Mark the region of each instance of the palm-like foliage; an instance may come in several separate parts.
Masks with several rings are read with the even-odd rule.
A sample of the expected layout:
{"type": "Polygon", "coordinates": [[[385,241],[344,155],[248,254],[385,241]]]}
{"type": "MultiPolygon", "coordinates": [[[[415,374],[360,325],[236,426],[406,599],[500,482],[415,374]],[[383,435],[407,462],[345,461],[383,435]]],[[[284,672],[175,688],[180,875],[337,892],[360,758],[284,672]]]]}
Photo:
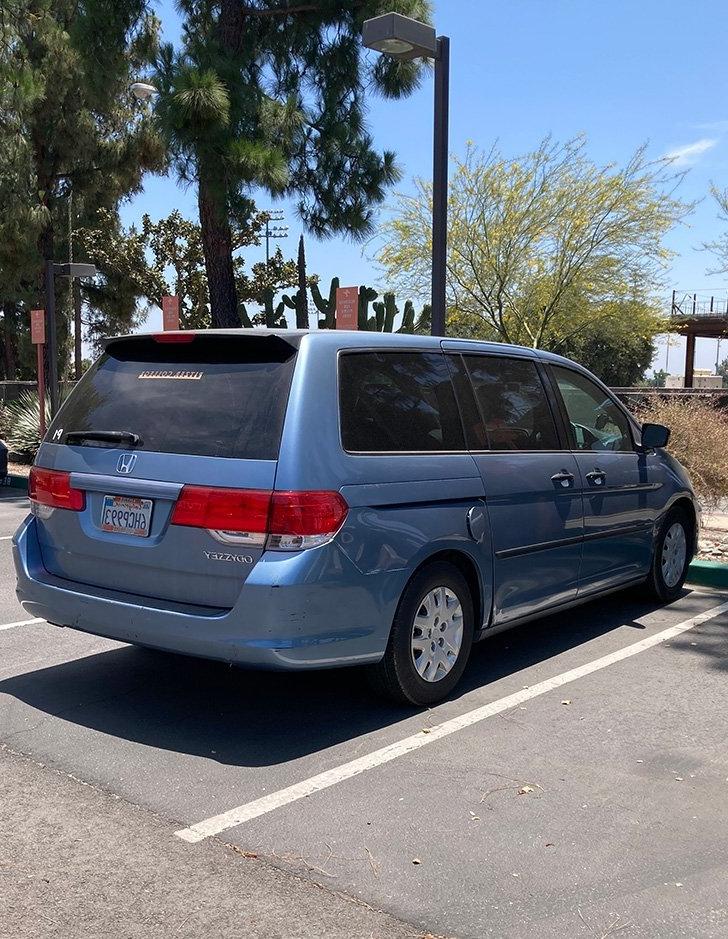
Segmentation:
{"type": "Polygon", "coordinates": [[[185,18],[182,47],[178,52],[168,45],[161,47],[153,80],[161,92],[155,111],[180,180],[198,186],[200,215],[214,325],[231,325],[239,323],[233,273],[230,219],[242,224],[252,210],[251,191],[255,188],[296,197],[299,214],[308,228],[320,237],[342,232],[359,239],[371,233],[374,208],[383,200],[386,188],[400,177],[393,152],[378,152],[366,127],[365,102],[367,92],[395,98],[410,94],[418,84],[422,64],[366,54],[360,42],[364,19],[392,10],[429,21],[429,0],[317,0],[303,4],[275,0],[180,0],[179,7],[185,18]]]}
{"type": "MultiPolygon", "coordinates": [[[[16,400],[7,404],[5,409],[8,426],[7,441],[11,449],[20,453],[35,454],[40,446],[40,407],[37,393],[30,391],[23,391],[16,400]]],[[[45,406],[46,428],[50,425],[51,420],[50,403],[46,397],[45,406]]]]}

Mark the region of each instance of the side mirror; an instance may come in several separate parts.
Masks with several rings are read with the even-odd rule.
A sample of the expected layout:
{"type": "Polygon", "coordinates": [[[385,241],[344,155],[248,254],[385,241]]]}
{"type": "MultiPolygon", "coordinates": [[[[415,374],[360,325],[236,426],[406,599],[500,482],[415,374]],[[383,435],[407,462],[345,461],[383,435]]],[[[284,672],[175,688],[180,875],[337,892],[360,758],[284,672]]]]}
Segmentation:
{"type": "Polygon", "coordinates": [[[666,447],[668,443],[670,435],[670,429],[664,425],[653,423],[646,423],[642,425],[641,438],[641,444],[643,449],[648,450],[666,447]]]}

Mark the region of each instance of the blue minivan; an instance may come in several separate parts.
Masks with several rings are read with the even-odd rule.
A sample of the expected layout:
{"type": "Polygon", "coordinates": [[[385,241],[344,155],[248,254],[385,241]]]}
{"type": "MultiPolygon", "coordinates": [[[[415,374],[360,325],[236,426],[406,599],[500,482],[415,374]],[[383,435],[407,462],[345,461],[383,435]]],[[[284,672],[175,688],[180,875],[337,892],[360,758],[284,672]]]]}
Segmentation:
{"type": "Polygon", "coordinates": [[[548,353],[513,346],[434,337],[331,331],[209,331],[113,338],[57,414],[38,453],[30,482],[31,513],[13,538],[19,600],[30,614],[49,622],[130,643],[256,667],[299,669],[366,664],[378,689],[417,706],[433,703],[451,692],[465,669],[473,642],[508,627],[634,584],[663,603],[679,596],[697,541],[697,506],[686,471],[665,450],[668,428],[639,424],[605,386],[578,364],[548,353]]]}

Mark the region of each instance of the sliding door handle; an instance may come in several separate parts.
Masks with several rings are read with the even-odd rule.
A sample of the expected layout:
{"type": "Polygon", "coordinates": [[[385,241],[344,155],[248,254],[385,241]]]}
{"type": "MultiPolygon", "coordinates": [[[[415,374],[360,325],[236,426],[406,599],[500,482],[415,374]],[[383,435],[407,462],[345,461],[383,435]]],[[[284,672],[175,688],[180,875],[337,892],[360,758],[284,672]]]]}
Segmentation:
{"type": "Polygon", "coordinates": [[[563,470],[551,476],[552,482],[558,486],[565,488],[569,488],[572,486],[574,479],[574,475],[566,470],[563,470]]]}

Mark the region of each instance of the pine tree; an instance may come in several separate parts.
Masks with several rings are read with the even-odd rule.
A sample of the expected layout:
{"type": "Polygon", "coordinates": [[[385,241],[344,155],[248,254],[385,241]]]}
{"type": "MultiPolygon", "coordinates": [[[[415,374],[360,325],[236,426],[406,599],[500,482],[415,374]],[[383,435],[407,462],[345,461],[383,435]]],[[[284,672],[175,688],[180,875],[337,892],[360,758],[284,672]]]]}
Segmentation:
{"type": "MultiPolygon", "coordinates": [[[[0,296],[4,307],[27,303],[43,305],[45,260],[65,260],[68,256],[67,207],[72,193],[75,210],[74,225],[83,226],[101,207],[115,213],[121,198],[139,190],[145,170],[162,168],[165,153],[155,132],[136,106],[128,86],[156,52],[157,21],[147,12],[147,0],[40,0],[3,0],[0,57],[0,98],[3,118],[0,122],[0,189],[13,189],[17,194],[3,223],[0,256],[0,296]]],[[[57,306],[59,338],[68,337],[67,311],[73,307],[62,291],[57,306]]],[[[133,315],[136,301],[130,297],[125,307],[127,319],[133,315]]]]}
{"type": "Polygon", "coordinates": [[[386,97],[397,98],[411,93],[418,85],[422,64],[366,54],[360,42],[364,19],[392,10],[429,21],[429,0],[311,0],[307,3],[279,0],[179,0],[185,19],[182,48],[176,53],[171,46],[162,47],[154,80],[161,93],[155,109],[180,180],[196,184],[213,326],[234,326],[240,323],[234,271],[231,222],[243,226],[252,209],[249,195],[257,186],[274,195],[291,195],[308,230],[321,237],[342,234],[361,239],[371,232],[374,207],[383,200],[386,187],[400,177],[392,151],[377,152],[366,125],[364,104],[367,87],[386,97]]]}

